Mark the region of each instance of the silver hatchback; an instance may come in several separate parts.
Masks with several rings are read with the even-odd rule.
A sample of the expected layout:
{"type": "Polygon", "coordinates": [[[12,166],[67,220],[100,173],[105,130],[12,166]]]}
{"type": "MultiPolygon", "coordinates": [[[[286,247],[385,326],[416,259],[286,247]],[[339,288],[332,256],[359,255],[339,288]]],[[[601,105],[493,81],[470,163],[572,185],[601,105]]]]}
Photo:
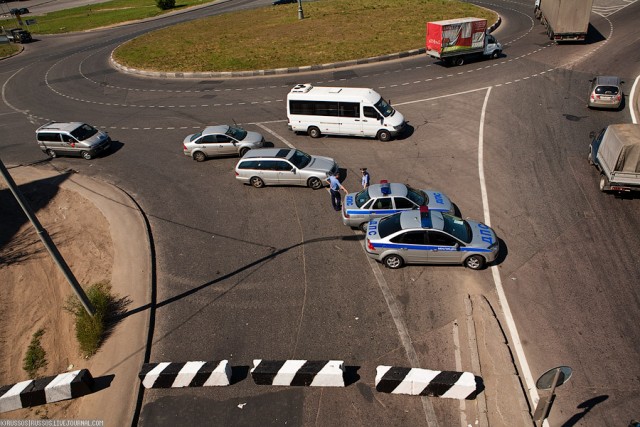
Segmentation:
{"type": "Polygon", "coordinates": [[[209,157],[232,155],[238,155],[241,157],[251,149],[263,147],[264,139],[260,133],[249,131],[236,127],[225,125],[219,125],[217,126],[209,126],[199,133],[188,135],[183,142],[183,151],[185,155],[190,156],[196,161],[201,162],[205,160],[209,157]]]}
{"type": "Polygon", "coordinates": [[[619,109],[621,105],[623,97],[623,94],[621,86],[623,83],[619,77],[613,76],[598,76],[591,80],[590,79],[591,84],[590,88],[588,106],[590,108],[598,108],[619,109]]]}
{"type": "Polygon", "coordinates": [[[306,186],[316,189],[322,188],[326,179],[338,171],[338,164],[332,159],[327,157],[315,156],[310,155],[300,150],[288,148],[268,148],[248,151],[238,163],[235,170],[236,179],[244,183],[249,183],[255,187],[260,188],[266,185],[295,185],[306,186]]]}

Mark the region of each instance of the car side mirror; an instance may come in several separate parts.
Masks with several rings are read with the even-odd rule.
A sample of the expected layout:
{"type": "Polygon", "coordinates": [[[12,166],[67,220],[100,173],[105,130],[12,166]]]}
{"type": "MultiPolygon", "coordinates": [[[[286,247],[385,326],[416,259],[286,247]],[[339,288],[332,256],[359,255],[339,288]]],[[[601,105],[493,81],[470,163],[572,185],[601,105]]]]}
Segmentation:
{"type": "Polygon", "coordinates": [[[296,174],[296,169],[294,168],[292,168],[291,171],[293,174],[296,174]]]}

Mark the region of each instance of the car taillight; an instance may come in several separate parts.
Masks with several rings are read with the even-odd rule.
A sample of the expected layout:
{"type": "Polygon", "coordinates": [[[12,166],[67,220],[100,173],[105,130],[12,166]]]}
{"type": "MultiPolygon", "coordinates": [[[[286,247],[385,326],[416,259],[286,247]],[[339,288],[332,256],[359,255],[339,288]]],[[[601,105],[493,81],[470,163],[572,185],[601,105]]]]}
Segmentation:
{"type": "Polygon", "coordinates": [[[371,243],[369,239],[367,239],[367,245],[368,249],[372,251],[376,249],[374,247],[371,243]]]}
{"type": "Polygon", "coordinates": [[[186,151],[187,151],[187,148],[185,144],[183,144],[183,150],[186,151]]]}
{"type": "Polygon", "coordinates": [[[621,95],[620,94],[616,96],[617,101],[620,101],[621,99],[621,95]]]}
{"type": "Polygon", "coordinates": [[[350,218],[350,216],[347,212],[344,206],[343,207],[343,214],[345,218],[350,218]]]}
{"type": "Polygon", "coordinates": [[[239,176],[239,174],[236,170],[235,172],[235,175],[238,176],[239,176]]]}

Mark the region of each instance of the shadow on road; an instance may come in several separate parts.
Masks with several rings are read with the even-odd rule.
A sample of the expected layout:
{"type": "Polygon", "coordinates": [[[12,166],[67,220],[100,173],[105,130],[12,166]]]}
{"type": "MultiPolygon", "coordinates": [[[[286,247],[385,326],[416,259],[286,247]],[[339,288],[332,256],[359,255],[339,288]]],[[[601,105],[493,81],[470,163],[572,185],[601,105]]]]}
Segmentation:
{"type": "Polygon", "coordinates": [[[575,425],[583,418],[598,404],[603,402],[608,399],[609,395],[601,395],[596,397],[589,399],[581,403],[576,407],[579,409],[583,409],[583,411],[579,413],[574,414],[569,420],[562,424],[562,427],[571,427],[575,425]]]}

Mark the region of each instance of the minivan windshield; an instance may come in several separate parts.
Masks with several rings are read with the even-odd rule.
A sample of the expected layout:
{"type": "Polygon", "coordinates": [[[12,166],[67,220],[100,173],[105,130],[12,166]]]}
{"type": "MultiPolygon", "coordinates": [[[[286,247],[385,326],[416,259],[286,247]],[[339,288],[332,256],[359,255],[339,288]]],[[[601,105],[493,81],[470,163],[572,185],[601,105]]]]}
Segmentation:
{"type": "Polygon", "coordinates": [[[388,117],[393,115],[396,111],[381,97],[374,105],[374,106],[384,117],[388,117]]]}
{"type": "Polygon", "coordinates": [[[294,153],[289,160],[292,163],[299,169],[303,169],[305,167],[310,163],[312,158],[310,155],[299,150],[295,150],[294,153]]]}
{"type": "Polygon", "coordinates": [[[91,126],[87,124],[83,124],[71,132],[71,134],[76,140],[80,141],[84,141],[90,138],[96,134],[98,130],[91,126]]]}
{"type": "Polygon", "coordinates": [[[239,141],[243,140],[247,135],[247,131],[244,130],[239,128],[231,127],[231,125],[225,134],[239,141]]]}

